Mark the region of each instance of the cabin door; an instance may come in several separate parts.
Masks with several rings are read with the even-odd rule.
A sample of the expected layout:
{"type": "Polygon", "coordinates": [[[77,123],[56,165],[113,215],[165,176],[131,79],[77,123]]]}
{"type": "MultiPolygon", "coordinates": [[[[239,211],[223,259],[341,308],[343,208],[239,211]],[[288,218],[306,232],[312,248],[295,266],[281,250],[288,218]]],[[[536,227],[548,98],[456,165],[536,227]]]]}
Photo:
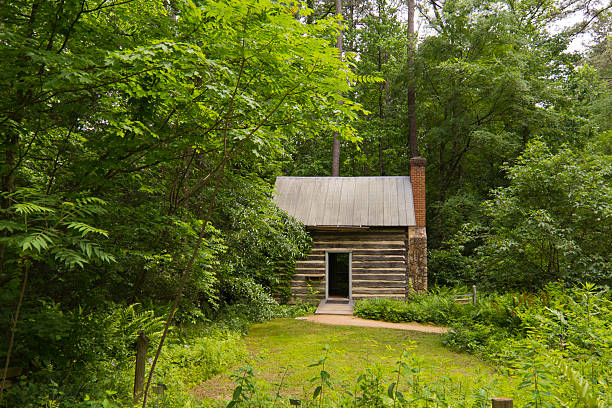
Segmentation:
{"type": "Polygon", "coordinates": [[[351,299],[351,253],[347,252],[327,252],[326,261],[327,259],[327,289],[326,298],[338,298],[351,299]]]}

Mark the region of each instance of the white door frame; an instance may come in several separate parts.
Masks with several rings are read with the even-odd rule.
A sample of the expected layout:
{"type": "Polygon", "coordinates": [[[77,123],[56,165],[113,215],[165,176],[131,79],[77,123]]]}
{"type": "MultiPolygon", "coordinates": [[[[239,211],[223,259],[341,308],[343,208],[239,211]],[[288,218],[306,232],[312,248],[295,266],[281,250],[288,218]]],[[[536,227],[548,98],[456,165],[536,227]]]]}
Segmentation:
{"type": "Polygon", "coordinates": [[[325,300],[328,300],[329,296],[329,253],[348,253],[349,257],[348,283],[349,288],[349,300],[352,300],[352,250],[343,250],[340,249],[336,250],[325,250],[325,300]]]}

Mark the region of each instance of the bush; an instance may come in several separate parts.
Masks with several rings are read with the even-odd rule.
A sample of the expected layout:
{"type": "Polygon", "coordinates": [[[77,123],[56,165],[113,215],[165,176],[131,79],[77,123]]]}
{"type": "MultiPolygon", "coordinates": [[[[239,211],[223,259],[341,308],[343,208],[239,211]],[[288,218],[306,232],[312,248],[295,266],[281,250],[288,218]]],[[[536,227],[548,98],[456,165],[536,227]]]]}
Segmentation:
{"type": "MultiPolygon", "coordinates": [[[[2,403],[2,407],[33,407],[46,406],[79,407],[100,407],[105,400],[105,407],[113,407],[113,403],[125,406],[130,403],[133,384],[134,368],[135,342],[139,330],[143,330],[150,341],[147,350],[150,363],[157,347],[164,320],[137,305],[116,308],[108,315],[61,311],[57,304],[48,304],[42,309],[25,313],[23,321],[30,323],[20,325],[20,337],[28,340],[16,348],[14,358],[15,365],[27,368],[17,385],[7,390],[2,403]]],[[[187,386],[202,382],[223,370],[245,356],[246,350],[241,335],[249,323],[244,320],[239,323],[213,322],[193,327],[177,336],[172,332],[162,353],[156,370],[155,381],[164,383],[168,386],[169,406],[182,407],[191,397],[185,391],[187,386]],[[234,330],[233,324],[239,326],[241,330],[234,330]]]]}
{"type": "Polygon", "coordinates": [[[432,280],[436,285],[447,286],[453,286],[471,284],[475,283],[475,277],[471,259],[463,255],[458,248],[454,247],[449,248],[435,249],[428,251],[428,271],[432,280]]]}
{"type": "Polygon", "coordinates": [[[449,293],[440,292],[433,294],[412,294],[406,301],[381,298],[361,300],[357,302],[354,308],[354,314],[359,317],[369,319],[380,320],[392,322],[414,322],[442,324],[448,324],[460,318],[470,306],[457,304],[449,293]]]}
{"type": "Polygon", "coordinates": [[[511,294],[501,295],[493,294],[479,295],[477,304],[462,304],[456,303],[452,295],[456,293],[466,293],[468,289],[462,288],[453,289],[436,289],[424,294],[414,293],[405,300],[398,300],[381,298],[362,300],[356,303],[354,311],[355,315],[363,318],[393,322],[412,322],[431,323],[447,325],[471,325],[477,323],[492,324],[514,333],[520,330],[522,322],[519,316],[519,309],[530,297],[524,294],[511,294]]]}
{"type": "Polygon", "coordinates": [[[474,320],[465,319],[455,324],[444,340],[447,345],[458,350],[478,353],[510,369],[531,372],[542,369],[533,367],[535,359],[548,370],[552,370],[551,366],[556,366],[567,381],[556,382],[560,399],[572,402],[573,406],[586,406],[581,398],[587,388],[591,390],[591,399],[605,401],[610,392],[609,385],[612,381],[609,368],[612,364],[612,296],[608,288],[588,284],[567,288],[560,284],[549,284],[536,294],[512,294],[491,296],[489,300],[480,303],[474,320]]]}

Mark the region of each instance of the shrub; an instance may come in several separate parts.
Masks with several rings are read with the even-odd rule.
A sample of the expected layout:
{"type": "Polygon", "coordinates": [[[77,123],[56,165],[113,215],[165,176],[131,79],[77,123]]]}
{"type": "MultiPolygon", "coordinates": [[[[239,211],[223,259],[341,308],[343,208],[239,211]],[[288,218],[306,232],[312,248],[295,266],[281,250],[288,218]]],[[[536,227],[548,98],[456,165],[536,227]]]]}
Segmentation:
{"type": "Polygon", "coordinates": [[[458,319],[465,313],[469,306],[456,304],[451,296],[447,293],[440,293],[431,294],[414,294],[404,301],[384,298],[380,298],[361,300],[356,303],[354,310],[355,315],[362,318],[387,321],[392,322],[415,322],[443,324],[448,324],[458,319]]]}

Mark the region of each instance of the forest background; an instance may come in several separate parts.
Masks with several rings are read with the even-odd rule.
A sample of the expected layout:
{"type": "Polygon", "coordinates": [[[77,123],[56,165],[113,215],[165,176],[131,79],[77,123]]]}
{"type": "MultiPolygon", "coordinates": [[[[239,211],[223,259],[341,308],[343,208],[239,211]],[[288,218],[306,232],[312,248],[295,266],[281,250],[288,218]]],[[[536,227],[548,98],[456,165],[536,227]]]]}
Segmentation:
{"type": "Polygon", "coordinates": [[[139,324],[168,315],[176,294],[183,291],[172,325],[223,320],[223,316],[240,314],[249,322],[273,316],[287,299],[292,263],[309,250],[309,239],[302,226],[272,205],[272,185],[277,175],[314,176],[330,175],[333,137],[340,138],[340,176],[405,175],[409,172],[411,117],[417,119],[418,155],[427,158],[427,213],[430,281],[433,286],[478,284],[491,291],[534,291],[553,281],[611,285],[612,201],[612,48],[610,3],[593,1],[446,1],[412,2],[344,0],[342,17],[343,54],[341,59],[335,46],[340,22],[332,2],[83,0],[42,1],[18,0],[0,4],[0,112],[2,201],[0,227],[0,361],[23,367],[29,378],[23,392],[11,398],[44,398],[62,394],[65,401],[81,401],[88,395],[101,399],[113,380],[111,371],[129,357],[139,324]],[[418,36],[408,31],[406,15],[412,5],[422,27],[418,36]],[[578,52],[567,51],[572,40],[586,33],[591,41],[578,52]],[[552,28],[568,18],[578,22],[564,29],[552,28]]]}

